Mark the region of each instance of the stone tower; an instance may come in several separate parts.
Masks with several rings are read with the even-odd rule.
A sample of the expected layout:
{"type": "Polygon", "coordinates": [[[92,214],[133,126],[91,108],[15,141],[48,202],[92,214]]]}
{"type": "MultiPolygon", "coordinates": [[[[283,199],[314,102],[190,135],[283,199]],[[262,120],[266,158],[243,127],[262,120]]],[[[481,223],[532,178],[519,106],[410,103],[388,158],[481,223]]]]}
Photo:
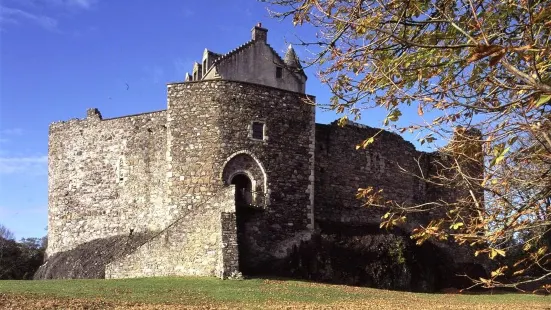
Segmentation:
{"type": "MultiPolygon", "coordinates": [[[[306,77],[302,71],[292,71],[267,43],[267,31],[259,25],[252,28],[252,40],[227,54],[223,55],[204,50],[202,64],[202,77],[185,83],[169,84],[168,89],[167,138],[168,190],[169,203],[180,205],[195,205],[216,196],[220,189],[232,184],[236,186],[235,197],[237,231],[241,269],[254,268],[260,263],[270,261],[270,257],[283,257],[297,243],[308,236],[313,228],[314,146],[315,119],[313,106],[303,103],[306,77]]],[[[193,208],[185,211],[191,216],[204,216],[204,210],[193,208]]],[[[293,51],[294,59],[293,68],[298,68],[301,64],[293,51]]]]}

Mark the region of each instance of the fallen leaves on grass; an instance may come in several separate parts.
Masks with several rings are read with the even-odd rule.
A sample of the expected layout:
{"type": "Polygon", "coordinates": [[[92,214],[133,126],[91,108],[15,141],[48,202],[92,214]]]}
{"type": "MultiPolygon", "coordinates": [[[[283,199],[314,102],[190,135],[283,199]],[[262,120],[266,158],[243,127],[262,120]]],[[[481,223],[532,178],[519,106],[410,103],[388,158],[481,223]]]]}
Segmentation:
{"type": "Polygon", "coordinates": [[[46,309],[44,310],[63,309],[88,310],[111,309],[151,310],[186,309],[269,309],[389,309],[499,309],[507,310],[516,309],[551,309],[551,301],[549,305],[537,303],[506,303],[502,305],[490,304],[479,304],[471,303],[459,304],[443,295],[438,299],[414,298],[408,297],[401,299],[375,298],[350,302],[341,302],[328,305],[296,302],[288,303],[273,301],[267,304],[243,304],[239,303],[227,305],[206,303],[199,306],[193,306],[174,304],[146,304],[122,302],[110,302],[99,299],[81,299],[53,298],[48,296],[0,294],[0,309],[9,310],[46,309]]]}

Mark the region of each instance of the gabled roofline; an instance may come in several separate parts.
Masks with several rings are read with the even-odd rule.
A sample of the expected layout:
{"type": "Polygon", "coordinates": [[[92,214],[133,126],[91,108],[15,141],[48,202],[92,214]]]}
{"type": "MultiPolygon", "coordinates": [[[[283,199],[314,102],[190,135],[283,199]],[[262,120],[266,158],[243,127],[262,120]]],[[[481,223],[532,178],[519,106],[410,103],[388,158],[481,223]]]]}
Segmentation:
{"type": "Polygon", "coordinates": [[[252,40],[249,41],[236,48],[225,54],[215,54],[219,56],[219,57],[215,59],[215,60],[210,67],[205,73],[203,76],[203,78],[208,75],[213,68],[219,64],[224,60],[228,59],[232,56],[241,51],[253,45],[256,41],[252,40]]]}
{"type": "MultiPolygon", "coordinates": [[[[241,51],[242,51],[252,46],[257,42],[261,42],[263,41],[251,40],[247,42],[227,53],[217,58],[203,76],[203,78],[209,74],[214,68],[241,51]]],[[[309,77],[305,74],[303,70],[298,71],[287,67],[284,60],[274,48],[270,44],[263,42],[279,60],[282,66],[292,74],[301,83],[300,79],[295,75],[300,74],[306,79],[309,77]]]]}
{"type": "Polygon", "coordinates": [[[296,74],[300,74],[304,76],[306,79],[308,78],[304,72],[303,70],[297,71],[298,70],[294,70],[287,66],[284,60],[279,54],[279,53],[268,44],[266,44],[271,50],[279,59],[282,63],[285,68],[294,75],[296,74]]]}

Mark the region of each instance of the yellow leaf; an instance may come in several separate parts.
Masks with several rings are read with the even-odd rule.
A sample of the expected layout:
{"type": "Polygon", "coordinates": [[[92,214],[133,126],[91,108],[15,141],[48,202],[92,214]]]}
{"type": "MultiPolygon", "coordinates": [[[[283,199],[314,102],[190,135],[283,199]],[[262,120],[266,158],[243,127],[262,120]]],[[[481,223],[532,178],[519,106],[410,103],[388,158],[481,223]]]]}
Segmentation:
{"type": "Polygon", "coordinates": [[[493,249],[492,249],[489,255],[490,258],[493,259],[494,259],[497,254],[497,252],[493,249]]]}
{"type": "Polygon", "coordinates": [[[461,227],[465,225],[461,222],[457,222],[459,223],[455,223],[450,226],[450,228],[456,230],[461,227]]]}
{"type": "Polygon", "coordinates": [[[549,101],[551,99],[551,95],[542,95],[538,100],[535,105],[537,107],[538,107],[549,101]]]}
{"type": "Polygon", "coordinates": [[[374,142],[374,137],[371,137],[367,139],[363,142],[363,148],[367,148],[366,147],[374,142]]]}
{"type": "Polygon", "coordinates": [[[522,270],[515,271],[513,274],[513,276],[519,275],[523,273],[525,273],[523,272],[527,269],[520,269],[522,270]]]}
{"type": "Polygon", "coordinates": [[[422,116],[424,114],[421,104],[419,104],[418,109],[418,115],[422,116]]]}
{"type": "Polygon", "coordinates": [[[502,256],[504,257],[506,253],[504,250],[496,249],[492,248],[489,255],[490,258],[493,259],[498,255],[502,256]]]}
{"type": "Polygon", "coordinates": [[[347,125],[348,121],[348,116],[344,115],[346,116],[341,117],[338,121],[338,125],[339,127],[343,127],[347,125]]]}
{"type": "Polygon", "coordinates": [[[495,249],[498,254],[504,257],[506,256],[506,251],[504,250],[499,249],[495,249]]]}
{"type": "Polygon", "coordinates": [[[504,267],[501,267],[491,272],[491,275],[492,277],[496,277],[504,274],[503,272],[509,268],[506,266],[502,266],[504,267]]]}

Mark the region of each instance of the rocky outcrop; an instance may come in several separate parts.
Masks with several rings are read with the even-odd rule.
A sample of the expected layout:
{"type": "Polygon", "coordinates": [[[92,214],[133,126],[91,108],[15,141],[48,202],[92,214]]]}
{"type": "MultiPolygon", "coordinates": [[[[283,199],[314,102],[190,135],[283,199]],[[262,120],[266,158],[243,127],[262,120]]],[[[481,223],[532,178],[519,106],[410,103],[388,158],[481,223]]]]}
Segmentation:
{"type": "Polygon", "coordinates": [[[289,257],[264,266],[264,269],[256,270],[258,274],[292,277],[331,283],[365,286],[387,289],[428,292],[432,292],[451,287],[464,288],[471,284],[467,278],[460,275],[467,274],[474,277],[486,276],[486,271],[482,266],[471,263],[458,262],[447,250],[445,246],[432,244],[428,242],[421,246],[417,246],[414,241],[401,231],[386,232],[376,227],[357,227],[343,226],[339,227],[333,224],[331,228],[317,233],[312,239],[296,247],[289,257]]]}
{"type": "Polygon", "coordinates": [[[71,250],[57,253],[47,258],[45,262],[34,275],[34,279],[67,279],[90,278],[105,278],[105,266],[116,259],[127,254],[132,252],[149,239],[149,234],[120,235],[107,238],[97,239],[82,244],[71,250]]]}

